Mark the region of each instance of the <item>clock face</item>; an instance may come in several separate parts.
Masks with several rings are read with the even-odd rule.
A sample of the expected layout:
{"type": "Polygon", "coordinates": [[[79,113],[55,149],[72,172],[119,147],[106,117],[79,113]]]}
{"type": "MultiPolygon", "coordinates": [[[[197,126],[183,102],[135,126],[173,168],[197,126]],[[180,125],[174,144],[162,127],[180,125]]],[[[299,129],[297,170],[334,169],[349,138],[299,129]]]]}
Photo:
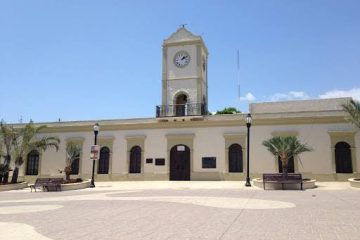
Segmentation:
{"type": "Polygon", "coordinates": [[[177,67],[181,68],[185,67],[189,64],[190,60],[190,55],[185,51],[180,51],[176,53],[174,57],[174,63],[177,67]]]}

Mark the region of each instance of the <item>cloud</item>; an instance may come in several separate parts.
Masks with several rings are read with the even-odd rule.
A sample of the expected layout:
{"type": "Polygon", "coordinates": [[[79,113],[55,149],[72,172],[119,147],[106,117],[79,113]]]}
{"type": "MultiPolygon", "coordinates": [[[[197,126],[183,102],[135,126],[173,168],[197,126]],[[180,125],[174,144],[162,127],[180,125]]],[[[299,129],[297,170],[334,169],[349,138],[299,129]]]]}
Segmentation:
{"type": "Polygon", "coordinates": [[[329,98],[336,98],[347,97],[351,97],[356,100],[359,100],[360,102],[360,88],[352,88],[354,89],[346,90],[334,90],[326,92],[325,93],[318,96],[320,99],[329,98]]]}
{"type": "Polygon", "coordinates": [[[240,96],[240,101],[250,101],[248,102],[256,100],[256,98],[252,93],[248,92],[245,96],[241,97],[240,96]]]}
{"type": "Polygon", "coordinates": [[[270,101],[279,101],[296,100],[302,100],[309,99],[310,97],[308,94],[302,91],[291,91],[287,93],[277,93],[269,97],[270,101]]]}

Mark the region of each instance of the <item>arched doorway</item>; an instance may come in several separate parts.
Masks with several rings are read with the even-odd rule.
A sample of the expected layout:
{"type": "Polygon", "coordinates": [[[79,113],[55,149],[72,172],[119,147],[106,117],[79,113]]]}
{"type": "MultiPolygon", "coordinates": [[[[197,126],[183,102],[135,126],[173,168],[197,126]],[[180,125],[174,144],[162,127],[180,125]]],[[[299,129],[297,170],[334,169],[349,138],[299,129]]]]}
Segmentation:
{"type": "Polygon", "coordinates": [[[228,158],[229,160],[229,172],[243,172],[243,156],[242,147],[238,144],[232,144],[229,148],[228,158]]]}
{"type": "MultiPolygon", "coordinates": [[[[294,158],[295,157],[291,157],[288,161],[288,173],[295,173],[294,158]]],[[[278,163],[279,173],[283,173],[282,162],[280,159],[280,156],[278,159],[278,163]]]]}
{"type": "Polygon", "coordinates": [[[80,158],[80,154],[78,154],[73,161],[71,165],[71,174],[73,175],[77,175],[79,174],[80,158]]]}
{"type": "Polygon", "coordinates": [[[39,161],[39,152],[35,150],[32,150],[27,156],[26,173],[26,175],[38,175],[39,161]]]}
{"type": "Polygon", "coordinates": [[[141,173],[141,147],[137,146],[135,146],[131,148],[130,153],[130,154],[129,173],[141,173]]]}
{"type": "Polygon", "coordinates": [[[352,164],[351,151],[350,146],[348,143],[344,142],[338,142],[335,146],[335,157],[336,173],[353,173],[352,164]]]}
{"type": "Polygon", "coordinates": [[[102,147],[100,150],[100,155],[98,169],[98,174],[108,174],[109,169],[109,165],[110,151],[108,147],[102,147]]]}
{"type": "Polygon", "coordinates": [[[180,94],[176,97],[175,104],[175,110],[176,116],[184,116],[186,115],[186,111],[187,97],[185,94],[180,94]]]}
{"type": "Polygon", "coordinates": [[[184,180],[182,181],[190,180],[190,148],[185,145],[177,145],[173,147],[172,146],[170,153],[170,180],[184,180]]]}

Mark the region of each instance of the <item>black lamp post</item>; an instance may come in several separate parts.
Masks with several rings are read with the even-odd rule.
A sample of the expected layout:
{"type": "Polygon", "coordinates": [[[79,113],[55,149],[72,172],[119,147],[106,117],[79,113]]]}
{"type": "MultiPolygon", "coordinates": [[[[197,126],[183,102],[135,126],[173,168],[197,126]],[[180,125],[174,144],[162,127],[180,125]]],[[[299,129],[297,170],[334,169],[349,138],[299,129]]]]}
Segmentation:
{"type": "MultiPolygon", "coordinates": [[[[97,122],[96,125],[95,123],[93,127],[94,135],[94,145],[97,145],[97,136],[99,132],[99,125],[97,122]]],[[[94,180],[95,163],[95,159],[93,159],[92,173],[92,177],[90,185],[91,188],[94,188],[95,187],[94,180]]]]}
{"type": "Polygon", "coordinates": [[[247,173],[245,186],[247,187],[251,187],[250,179],[249,174],[249,159],[250,143],[250,130],[252,119],[252,117],[250,113],[249,112],[246,118],[247,134],[247,173]]]}

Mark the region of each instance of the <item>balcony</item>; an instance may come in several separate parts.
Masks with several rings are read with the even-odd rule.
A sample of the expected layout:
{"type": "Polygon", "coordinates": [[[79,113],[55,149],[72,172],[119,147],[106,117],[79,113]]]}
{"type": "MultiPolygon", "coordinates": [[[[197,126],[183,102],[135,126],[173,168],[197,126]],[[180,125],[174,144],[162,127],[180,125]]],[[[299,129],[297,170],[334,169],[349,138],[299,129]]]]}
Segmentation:
{"type": "Polygon", "coordinates": [[[194,103],[192,104],[186,104],[168,105],[164,105],[156,106],[156,117],[158,118],[167,117],[171,117],[192,116],[201,116],[206,115],[205,106],[204,104],[200,103],[194,103]]]}

